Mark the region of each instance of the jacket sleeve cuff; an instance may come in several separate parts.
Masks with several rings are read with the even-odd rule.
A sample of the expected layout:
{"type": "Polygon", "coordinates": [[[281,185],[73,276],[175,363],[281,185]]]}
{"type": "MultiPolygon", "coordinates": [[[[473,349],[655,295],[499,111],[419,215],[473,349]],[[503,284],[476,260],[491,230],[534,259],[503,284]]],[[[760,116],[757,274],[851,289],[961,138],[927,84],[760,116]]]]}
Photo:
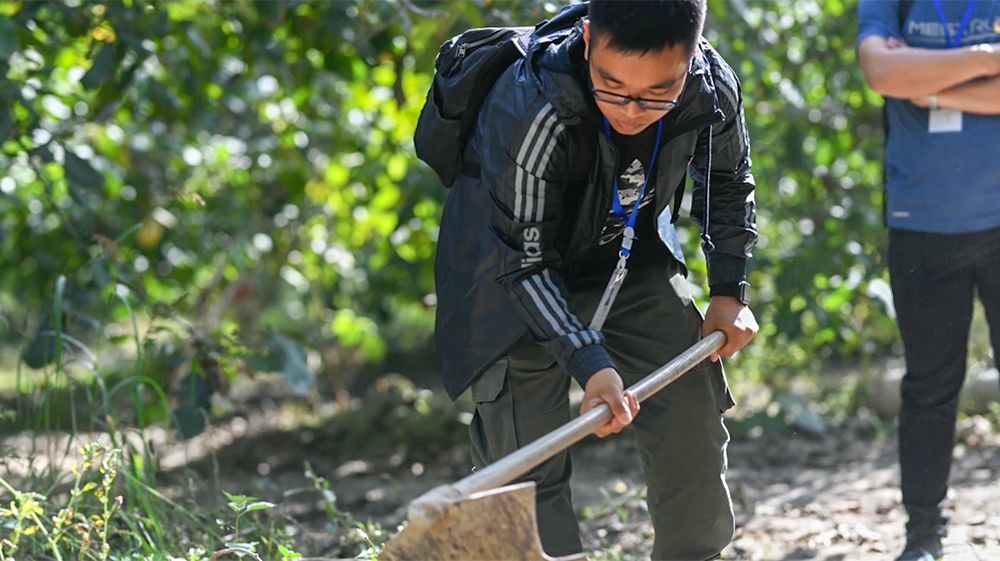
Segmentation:
{"type": "Polygon", "coordinates": [[[575,378],[582,388],[585,388],[587,383],[592,375],[604,368],[615,368],[614,363],[610,356],[602,345],[588,345],[582,347],[574,352],[570,357],[567,366],[568,372],[575,378]]]}
{"type": "Polygon", "coordinates": [[[708,282],[710,287],[719,284],[734,284],[746,280],[747,264],[746,259],[722,254],[713,254],[708,257],[708,282]]]}

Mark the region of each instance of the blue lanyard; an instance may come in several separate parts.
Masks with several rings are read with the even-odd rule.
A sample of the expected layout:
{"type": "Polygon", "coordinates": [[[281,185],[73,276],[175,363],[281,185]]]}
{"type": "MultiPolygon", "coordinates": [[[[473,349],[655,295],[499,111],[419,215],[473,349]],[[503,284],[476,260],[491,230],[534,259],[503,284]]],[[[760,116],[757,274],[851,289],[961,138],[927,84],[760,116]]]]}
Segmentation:
{"type": "Polygon", "coordinates": [[[976,2],[976,0],[968,0],[966,8],[954,38],[952,38],[949,29],[948,21],[946,17],[942,0],[934,0],[934,4],[937,10],[944,32],[948,48],[957,48],[961,46],[961,41],[970,22],[976,2]]]}
{"type": "MultiPolygon", "coordinates": [[[[654,171],[661,143],[663,130],[663,119],[661,118],[658,123],[656,140],[649,167],[646,172],[645,180],[630,214],[626,220],[626,214],[620,202],[618,171],[615,169],[613,208],[615,215],[626,222],[626,228],[623,237],[623,243],[620,252],[621,257],[627,259],[630,253],[632,242],[635,238],[635,227],[640,207],[650,181],[654,171]]],[[[610,124],[605,117],[604,122],[604,128],[609,141],[612,140],[610,124]]]]}
{"type": "MultiPolygon", "coordinates": [[[[600,331],[604,323],[628,272],[627,263],[635,237],[635,226],[642,201],[654,171],[663,133],[663,118],[658,122],[657,136],[654,149],[644,183],[636,200],[623,232],[623,238],[618,262],[600,299],[589,324],[589,329],[600,331]]],[[[618,173],[615,169],[613,209],[616,216],[625,221],[626,215],[620,201],[618,173]]],[[[604,124],[606,135],[612,141],[610,125],[606,118],[604,124]]]]}

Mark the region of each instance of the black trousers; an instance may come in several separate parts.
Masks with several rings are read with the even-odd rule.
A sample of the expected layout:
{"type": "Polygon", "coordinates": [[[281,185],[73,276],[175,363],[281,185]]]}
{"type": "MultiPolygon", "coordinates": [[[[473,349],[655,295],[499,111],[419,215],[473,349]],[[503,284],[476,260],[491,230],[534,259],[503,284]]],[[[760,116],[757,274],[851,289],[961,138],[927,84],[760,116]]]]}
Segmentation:
{"type": "Polygon", "coordinates": [[[906,371],[902,384],[902,407],[899,420],[899,455],[903,503],[909,516],[907,528],[909,536],[943,534],[946,522],[942,507],[946,497],[955,437],[955,425],[960,392],[966,373],[968,339],[975,293],[979,294],[987,315],[995,358],[1000,354],[1000,227],[989,231],[967,234],[932,234],[894,229],[890,231],[889,262],[895,306],[905,353],[906,371]]]}

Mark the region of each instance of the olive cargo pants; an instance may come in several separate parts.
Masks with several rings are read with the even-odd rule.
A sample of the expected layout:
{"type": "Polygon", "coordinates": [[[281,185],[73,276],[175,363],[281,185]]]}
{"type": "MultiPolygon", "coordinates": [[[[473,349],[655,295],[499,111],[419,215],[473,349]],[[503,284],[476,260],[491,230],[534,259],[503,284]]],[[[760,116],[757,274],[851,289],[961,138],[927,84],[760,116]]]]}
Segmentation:
{"type": "MultiPolygon", "coordinates": [[[[699,561],[715,558],[733,537],[734,521],[730,496],[724,479],[727,465],[726,448],[729,439],[721,413],[733,405],[721,364],[706,361],[642,404],[633,426],[648,489],[647,500],[655,532],[652,560],[699,561]]],[[[472,384],[471,391],[476,410],[470,428],[474,462],[479,468],[512,452],[572,419],[568,397],[570,378],[541,346],[526,338],[515,345],[472,384]]],[[[678,263],[671,261],[669,265],[630,271],[603,329],[607,347],[628,387],[680,354],[700,338],[702,316],[693,304],[678,263]]],[[[537,483],[537,514],[542,545],[549,555],[558,556],[582,551],[578,525],[570,494],[571,458],[564,451],[520,479],[537,483]]],[[[608,278],[604,277],[575,282],[570,290],[572,303],[583,321],[591,316],[608,278]]]]}

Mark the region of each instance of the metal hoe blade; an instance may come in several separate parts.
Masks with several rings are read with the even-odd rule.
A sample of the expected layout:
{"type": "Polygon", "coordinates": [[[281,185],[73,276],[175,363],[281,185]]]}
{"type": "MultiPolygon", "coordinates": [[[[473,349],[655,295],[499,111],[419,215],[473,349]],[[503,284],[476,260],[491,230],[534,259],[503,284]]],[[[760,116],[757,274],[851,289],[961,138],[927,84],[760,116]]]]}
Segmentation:
{"type": "MultiPolygon", "coordinates": [[[[415,500],[409,507],[409,525],[385,547],[379,557],[390,561],[409,560],[443,561],[448,560],[528,560],[549,561],[554,559],[543,552],[537,529],[535,510],[535,483],[527,482],[507,486],[466,496],[455,495],[452,486],[441,486],[415,500]]],[[[583,554],[556,558],[560,561],[585,561],[583,554]]]]}
{"type": "MultiPolygon", "coordinates": [[[[503,486],[592,433],[612,417],[610,409],[603,404],[522,448],[451,485],[440,486],[415,499],[408,507],[408,526],[385,546],[379,557],[386,561],[476,561],[499,560],[553,561],[542,551],[535,514],[535,485],[532,481],[503,486]]],[[[662,367],[629,388],[641,402],[667,386],[722,347],[726,339],[722,332],[714,332],[662,367]]],[[[556,558],[560,561],[584,561],[583,554],[556,558]]]]}

